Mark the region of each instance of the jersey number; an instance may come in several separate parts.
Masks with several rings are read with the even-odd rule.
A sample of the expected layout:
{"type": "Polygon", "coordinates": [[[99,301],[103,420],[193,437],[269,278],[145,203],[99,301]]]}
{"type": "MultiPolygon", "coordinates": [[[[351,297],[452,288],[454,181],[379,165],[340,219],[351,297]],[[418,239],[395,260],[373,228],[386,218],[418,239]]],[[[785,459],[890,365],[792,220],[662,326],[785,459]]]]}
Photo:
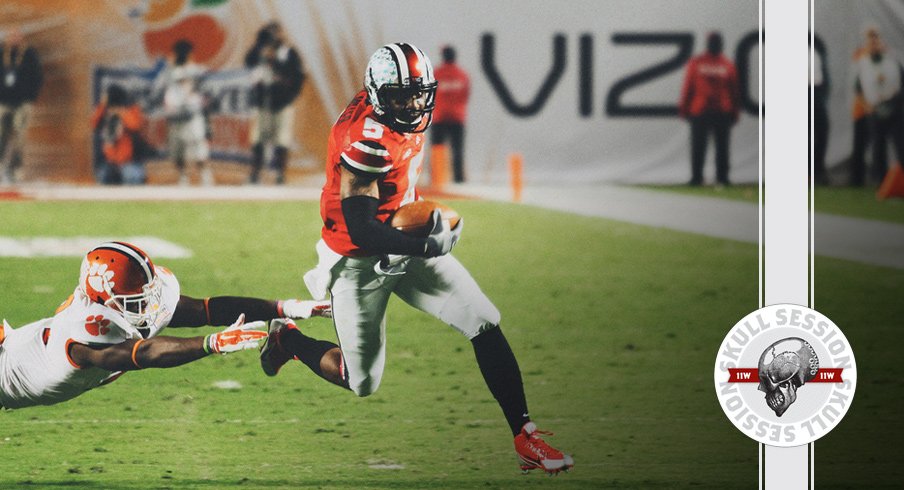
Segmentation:
{"type": "Polygon", "coordinates": [[[383,132],[383,126],[370,118],[365,118],[364,125],[362,132],[362,135],[367,138],[378,139],[382,138],[383,132]]]}

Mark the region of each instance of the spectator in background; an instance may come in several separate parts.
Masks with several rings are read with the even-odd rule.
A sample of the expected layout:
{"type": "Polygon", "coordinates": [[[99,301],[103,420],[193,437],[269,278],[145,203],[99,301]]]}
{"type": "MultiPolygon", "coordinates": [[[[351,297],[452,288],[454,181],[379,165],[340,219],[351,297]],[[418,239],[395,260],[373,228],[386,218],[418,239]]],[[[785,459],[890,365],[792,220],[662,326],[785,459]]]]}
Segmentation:
{"type": "Polygon", "coordinates": [[[904,79],[904,68],[886,48],[877,29],[872,26],[866,30],[866,39],[867,55],[860,58],[857,64],[858,83],[868,108],[871,132],[873,137],[873,177],[880,182],[884,177],[888,168],[887,155],[887,140],[891,140],[899,163],[904,157],[904,113],[902,113],[902,79],[904,79]]]}
{"type": "Polygon", "coordinates": [[[0,173],[0,182],[6,184],[15,182],[17,169],[22,165],[22,155],[25,135],[30,117],[32,103],[36,100],[43,82],[42,68],[36,50],[26,44],[20,31],[14,28],[8,32],[0,44],[0,173]]]}
{"type": "Polygon", "coordinates": [[[456,50],[450,46],[446,46],[442,48],[443,63],[433,71],[438,84],[436,94],[435,107],[431,132],[431,144],[436,145],[445,144],[449,140],[453,169],[453,178],[456,183],[464,183],[465,175],[463,160],[463,148],[465,128],[466,110],[470,92],[470,83],[468,74],[456,63],[456,50]]]}
{"type": "Polygon", "coordinates": [[[304,79],[302,61],[297,51],[287,44],[285,33],[281,25],[275,22],[271,22],[263,27],[257,34],[256,42],[246,54],[245,67],[251,70],[252,85],[252,103],[257,109],[251,130],[252,158],[252,168],[249,180],[252,184],[258,182],[263,164],[266,146],[273,145],[273,165],[277,172],[276,182],[280,184],[284,183],[289,149],[293,135],[294,108],[292,104],[300,93],[304,79]]]}
{"type": "Polygon", "coordinates": [[[824,48],[820,45],[813,50],[814,56],[814,70],[810,82],[813,89],[814,135],[814,181],[816,185],[829,185],[829,180],[825,161],[828,141],[829,127],[828,109],[829,83],[828,69],[826,64],[824,48]]]}
{"type": "Polygon", "coordinates": [[[97,133],[100,139],[103,158],[96,175],[97,181],[102,184],[120,184],[137,185],[146,183],[146,174],[142,158],[146,143],[141,133],[145,123],[145,118],[139,106],[131,102],[129,95],[121,85],[111,84],[92,115],[91,126],[97,133]]]}
{"type": "Polygon", "coordinates": [[[215,184],[213,173],[207,162],[209,157],[208,128],[205,109],[205,96],[198,90],[201,80],[207,70],[191,60],[194,47],[190,41],[183,39],[174,43],[171,64],[157,78],[155,86],[164,89],[163,104],[163,112],[167,122],[169,156],[174,162],[180,174],[179,182],[182,186],[189,184],[190,180],[186,165],[187,160],[195,163],[199,170],[201,183],[206,186],[215,184]]]}
{"type": "Polygon", "coordinates": [[[861,59],[868,56],[868,50],[866,44],[862,44],[855,52],[853,56],[851,69],[854,74],[854,98],[852,106],[852,116],[854,123],[854,129],[852,151],[850,167],[850,186],[863,186],[865,182],[866,152],[871,138],[870,129],[869,109],[857,76],[859,64],[861,59]]]}
{"type": "Polygon", "coordinates": [[[679,115],[689,121],[691,126],[691,159],[692,175],[689,185],[698,186],[703,185],[703,171],[707,142],[710,132],[714,135],[715,144],[716,178],[719,185],[730,185],[729,174],[730,161],[729,148],[731,127],[739,120],[739,88],[735,64],[723,55],[723,38],[719,32],[710,32],[707,37],[707,51],[693,58],[688,62],[679,105],[679,115]]]}

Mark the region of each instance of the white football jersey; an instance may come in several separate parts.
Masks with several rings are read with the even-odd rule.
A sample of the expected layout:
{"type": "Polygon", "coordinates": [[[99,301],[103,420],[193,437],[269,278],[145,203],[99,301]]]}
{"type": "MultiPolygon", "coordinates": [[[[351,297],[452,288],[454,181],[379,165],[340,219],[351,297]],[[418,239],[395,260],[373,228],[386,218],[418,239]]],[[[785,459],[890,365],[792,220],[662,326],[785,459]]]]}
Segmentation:
{"type": "Polygon", "coordinates": [[[10,409],[39,405],[51,405],[68,400],[116,378],[121,374],[94,367],[83,368],[75,364],[68,354],[70,343],[76,342],[88,345],[114,345],[133,338],[150,338],[157,335],[171,320],[180,296],[179,282],[170,271],[160,266],[155,268],[161,286],[160,310],[153,325],[145,329],[135,329],[115,310],[91,301],[77,288],[73,294],[58,310],[54,316],[14,329],[7,329],[5,341],[0,345],[0,406],[10,409]]]}

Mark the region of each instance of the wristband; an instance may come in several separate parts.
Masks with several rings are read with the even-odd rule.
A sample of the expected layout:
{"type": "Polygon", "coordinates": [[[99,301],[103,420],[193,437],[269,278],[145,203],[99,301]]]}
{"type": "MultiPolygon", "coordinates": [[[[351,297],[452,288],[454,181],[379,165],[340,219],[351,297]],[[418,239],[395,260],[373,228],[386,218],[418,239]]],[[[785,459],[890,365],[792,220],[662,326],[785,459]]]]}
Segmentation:
{"type": "Polygon", "coordinates": [[[131,360],[135,366],[139,369],[143,369],[143,368],[137,361],[137,355],[138,347],[139,347],[141,343],[145,341],[145,339],[139,339],[133,346],[131,354],[131,360]]]}
{"type": "Polygon", "coordinates": [[[211,348],[210,347],[210,340],[213,334],[209,334],[204,338],[203,345],[203,351],[207,354],[211,354],[212,352],[211,348]]]}

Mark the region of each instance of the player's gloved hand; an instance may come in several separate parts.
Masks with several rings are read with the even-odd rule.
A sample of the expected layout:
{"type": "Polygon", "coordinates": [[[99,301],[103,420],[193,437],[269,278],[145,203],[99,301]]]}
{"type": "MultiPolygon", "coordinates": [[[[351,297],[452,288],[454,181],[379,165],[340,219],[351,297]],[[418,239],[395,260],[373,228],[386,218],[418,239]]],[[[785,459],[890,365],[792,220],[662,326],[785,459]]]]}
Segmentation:
{"type": "Polygon", "coordinates": [[[281,308],[282,314],[286,317],[294,319],[308,319],[312,317],[317,317],[332,318],[331,301],[316,301],[306,300],[288,299],[281,302],[281,308]]]}
{"type": "Polygon", "coordinates": [[[266,329],[262,330],[259,329],[266,326],[266,322],[262,321],[257,321],[249,323],[244,323],[245,315],[242,313],[234,323],[223,331],[206,336],[204,340],[204,351],[210,353],[225,353],[238,351],[248,349],[256,349],[260,340],[268,336],[266,329]]]}
{"type": "Polygon", "coordinates": [[[436,208],[431,215],[431,231],[427,238],[425,253],[425,257],[436,257],[449,253],[457,242],[459,240],[463,226],[463,218],[460,218],[455,227],[450,229],[448,221],[442,219],[441,212],[436,208]]]}

